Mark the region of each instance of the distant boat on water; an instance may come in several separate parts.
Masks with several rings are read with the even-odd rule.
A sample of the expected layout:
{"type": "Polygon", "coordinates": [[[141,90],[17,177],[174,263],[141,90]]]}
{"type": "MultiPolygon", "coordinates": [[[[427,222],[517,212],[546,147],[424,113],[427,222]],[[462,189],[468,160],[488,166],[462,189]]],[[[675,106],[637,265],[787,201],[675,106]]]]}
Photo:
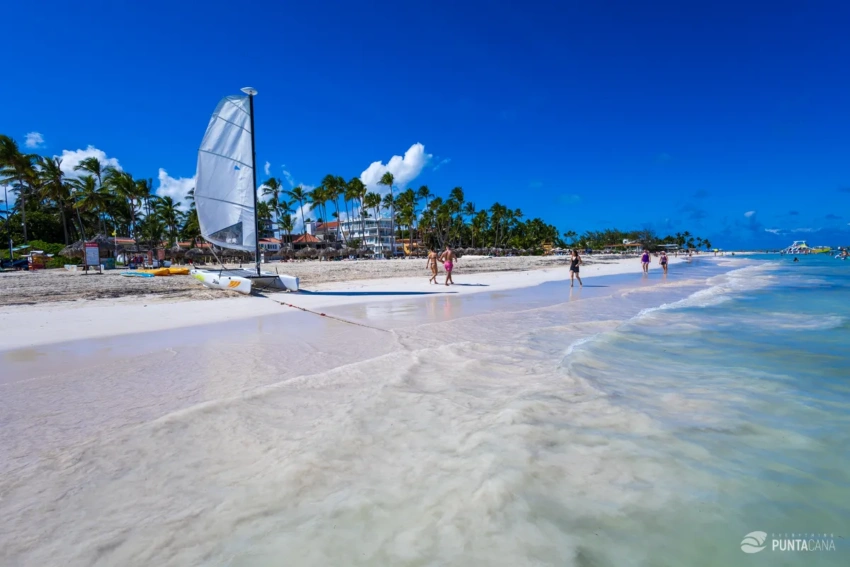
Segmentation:
{"type": "Polygon", "coordinates": [[[788,247],[781,252],[788,254],[821,254],[830,253],[833,248],[830,246],[820,246],[810,247],[804,239],[799,241],[795,241],[788,247]]]}

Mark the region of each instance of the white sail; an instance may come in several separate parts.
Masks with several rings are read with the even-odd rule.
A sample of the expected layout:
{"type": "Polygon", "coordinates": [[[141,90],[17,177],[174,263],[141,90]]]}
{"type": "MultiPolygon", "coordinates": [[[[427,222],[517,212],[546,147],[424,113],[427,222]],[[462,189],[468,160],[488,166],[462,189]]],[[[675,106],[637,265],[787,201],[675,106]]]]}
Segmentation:
{"type": "Polygon", "coordinates": [[[220,101],[210,121],[199,150],[194,197],[202,235],[206,240],[225,248],[254,251],[256,244],[256,225],[254,205],[253,157],[252,150],[250,109],[248,96],[228,96],[220,101]]]}

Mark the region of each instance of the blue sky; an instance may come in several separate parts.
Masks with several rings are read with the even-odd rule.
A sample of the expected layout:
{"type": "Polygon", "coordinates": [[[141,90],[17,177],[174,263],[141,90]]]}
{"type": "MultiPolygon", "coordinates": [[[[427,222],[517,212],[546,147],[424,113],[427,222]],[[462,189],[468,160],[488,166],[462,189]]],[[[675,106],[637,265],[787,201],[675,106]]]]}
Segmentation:
{"type": "Polygon", "coordinates": [[[838,1],[782,2],[571,2],[438,1],[421,3],[352,1],[328,2],[81,2],[74,5],[50,1],[4,5],[4,37],[17,62],[7,65],[0,97],[0,130],[24,143],[29,132],[42,135],[35,151],[74,158],[94,152],[140,177],[161,178],[163,192],[179,195],[194,175],[197,148],[217,99],[249,84],[260,90],[256,103],[257,158],[276,176],[315,186],[327,172],[350,178],[409,151],[407,159],[394,162],[414,189],[424,183],[440,196],[459,185],[479,208],[499,201],[568,230],[653,227],[663,233],[690,230],[723,247],[780,246],[805,237],[812,244],[850,245],[850,35],[850,3],[838,1]]]}

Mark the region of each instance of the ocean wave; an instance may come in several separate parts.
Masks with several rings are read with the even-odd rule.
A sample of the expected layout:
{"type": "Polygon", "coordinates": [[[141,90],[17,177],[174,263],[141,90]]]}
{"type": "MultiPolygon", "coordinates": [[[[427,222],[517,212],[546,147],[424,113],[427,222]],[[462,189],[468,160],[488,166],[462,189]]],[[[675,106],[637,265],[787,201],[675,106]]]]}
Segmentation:
{"type": "MultiPolygon", "coordinates": [[[[776,284],[779,280],[775,273],[777,268],[773,265],[762,263],[741,268],[719,275],[710,277],[705,282],[709,287],[696,291],[688,296],[679,300],[643,309],[634,316],[624,321],[614,329],[580,339],[569,345],[562,358],[560,366],[565,367],[569,365],[569,358],[576,352],[584,349],[598,341],[621,339],[625,337],[632,326],[640,325],[645,333],[653,323],[662,324],[671,334],[680,329],[675,329],[666,312],[691,308],[705,308],[715,306],[732,300],[736,297],[748,292],[766,288],[776,284]],[[663,314],[665,319],[659,319],[663,314]]],[[[682,322],[690,331],[699,331],[699,326],[692,323],[682,322]]]]}

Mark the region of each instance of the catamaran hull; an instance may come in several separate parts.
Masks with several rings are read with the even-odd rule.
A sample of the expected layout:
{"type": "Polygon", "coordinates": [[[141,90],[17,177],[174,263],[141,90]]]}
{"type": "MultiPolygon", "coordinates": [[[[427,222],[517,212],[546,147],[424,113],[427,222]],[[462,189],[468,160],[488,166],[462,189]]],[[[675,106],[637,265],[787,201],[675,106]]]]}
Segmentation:
{"type": "Polygon", "coordinates": [[[237,276],[226,275],[215,272],[208,272],[197,270],[192,270],[191,275],[205,286],[212,289],[217,289],[234,291],[244,294],[251,294],[252,284],[250,279],[237,276]]]}
{"type": "Polygon", "coordinates": [[[251,270],[239,269],[215,271],[193,270],[191,274],[208,287],[219,289],[236,289],[230,286],[231,281],[248,281],[248,291],[236,290],[244,293],[250,293],[252,289],[270,289],[286,291],[299,291],[299,278],[294,276],[275,274],[267,272],[261,272],[259,276],[251,270]],[[223,281],[228,278],[227,287],[223,288],[218,284],[212,285],[206,282],[223,281]],[[200,274],[204,275],[203,279],[196,277],[200,274]]]}
{"type": "Polygon", "coordinates": [[[297,277],[261,271],[259,275],[253,270],[240,268],[238,269],[227,269],[220,272],[225,275],[245,278],[251,281],[255,290],[264,289],[286,290],[291,291],[298,291],[299,287],[299,280],[297,277]]]}

